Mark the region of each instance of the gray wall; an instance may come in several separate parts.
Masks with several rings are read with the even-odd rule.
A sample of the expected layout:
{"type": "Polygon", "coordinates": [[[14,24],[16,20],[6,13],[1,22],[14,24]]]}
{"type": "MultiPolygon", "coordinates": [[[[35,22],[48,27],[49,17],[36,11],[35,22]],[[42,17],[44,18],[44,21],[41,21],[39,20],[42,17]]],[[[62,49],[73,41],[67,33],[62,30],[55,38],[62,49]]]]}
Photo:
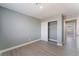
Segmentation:
{"type": "Polygon", "coordinates": [[[12,11],[8,9],[1,7],[0,8],[0,50],[8,48],[14,46],[25,43],[29,41],[36,40],[36,39],[40,39],[40,35],[41,31],[40,33],[41,29],[41,25],[40,20],[37,19],[29,16],[26,16],[22,14],[18,13],[14,11],[12,11]]]}

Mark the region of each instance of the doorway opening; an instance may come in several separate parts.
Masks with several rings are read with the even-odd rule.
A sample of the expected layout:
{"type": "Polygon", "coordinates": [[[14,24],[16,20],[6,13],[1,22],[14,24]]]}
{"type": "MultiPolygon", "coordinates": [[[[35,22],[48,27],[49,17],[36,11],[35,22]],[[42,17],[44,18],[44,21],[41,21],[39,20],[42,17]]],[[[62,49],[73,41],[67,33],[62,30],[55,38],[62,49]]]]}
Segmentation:
{"type": "Polygon", "coordinates": [[[64,42],[67,48],[74,49],[76,49],[76,20],[72,20],[68,21],[65,21],[65,42],[64,42]]]}
{"type": "Polygon", "coordinates": [[[55,42],[57,42],[57,21],[50,21],[52,22],[48,22],[48,41],[55,42]]]}

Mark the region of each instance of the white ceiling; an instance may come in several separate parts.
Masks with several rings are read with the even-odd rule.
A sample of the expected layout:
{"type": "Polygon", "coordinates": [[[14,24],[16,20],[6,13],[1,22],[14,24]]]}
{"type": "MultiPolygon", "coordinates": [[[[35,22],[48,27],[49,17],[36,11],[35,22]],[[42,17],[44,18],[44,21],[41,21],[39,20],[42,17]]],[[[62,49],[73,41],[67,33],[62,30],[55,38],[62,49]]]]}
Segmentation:
{"type": "Polygon", "coordinates": [[[22,13],[26,15],[27,15],[41,19],[44,19],[48,17],[60,15],[58,14],[64,14],[66,16],[72,16],[79,15],[79,4],[77,3],[41,3],[41,7],[42,6],[44,7],[40,9],[38,5],[37,7],[35,3],[2,3],[4,4],[0,4],[2,6],[15,11],[22,13]]]}

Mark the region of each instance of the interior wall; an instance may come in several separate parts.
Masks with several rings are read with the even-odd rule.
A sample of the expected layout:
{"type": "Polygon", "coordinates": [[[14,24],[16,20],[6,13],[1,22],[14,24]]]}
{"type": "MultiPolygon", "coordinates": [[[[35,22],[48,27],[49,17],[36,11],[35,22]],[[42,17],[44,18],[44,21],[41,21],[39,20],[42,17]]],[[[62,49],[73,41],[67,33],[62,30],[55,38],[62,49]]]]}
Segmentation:
{"type": "Polygon", "coordinates": [[[14,46],[19,45],[25,43],[29,41],[40,39],[41,33],[41,21],[38,19],[28,16],[22,14],[8,9],[1,7],[0,8],[0,50],[1,50],[14,46]]]}
{"type": "Polygon", "coordinates": [[[48,41],[48,22],[41,22],[41,40],[48,41]]]}
{"type": "Polygon", "coordinates": [[[77,18],[77,27],[76,31],[77,29],[76,34],[77,44],[77,48],[79,52],[79,15],[77,18]]]}
{"type": "Polygon", "coordinates": [[[62,28],[63,28],[62,25],[63,25],[62,16],[60,15],[55,18],[51,17],[52,18],[47,18],[46,20],[41,22],[41,40],[49,41],[48,40],[48,22],[55,21],[57,21],[57,43],[58,45],[62,45],[62,31],[63,33],[62,28]]]}

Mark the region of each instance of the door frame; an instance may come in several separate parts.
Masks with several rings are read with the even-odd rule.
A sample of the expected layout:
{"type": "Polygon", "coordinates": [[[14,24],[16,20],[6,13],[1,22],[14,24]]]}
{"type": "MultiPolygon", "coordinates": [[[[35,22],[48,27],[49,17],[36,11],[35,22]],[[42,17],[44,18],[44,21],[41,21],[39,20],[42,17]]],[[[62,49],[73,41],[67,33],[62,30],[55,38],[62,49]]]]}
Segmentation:
{"type": "MultiPolygon", "coordinates": [[[[52,20],[54,21],[49,21],[48,24],[48,41],[50,41],[49,38],[49,23],[52,22],[56,22],[56,25],[57,25],[57,20],[52,20]]],[[[53,42],[57,42],[57,40],[52,40],[53,42]]],[[[57,37],[57,32],[56,34],[56,39],[57,37]]],[[[56,29],[56,31],[57,31],[57,30],[56,29]]],[[[56,27],[57,27],[57,26],[56,26],[56,27]]]]}
{"type": "Polygon", "coordinates": [[[67,21],[75,21],[75,38],[76,40],[77,28],[77,18],[71,18],[69,19],[65,19],[64,22],[64,37],[63,44],[65,44],[66,40],[66,36],[65,29],[66,31],[65,26],[67,21]]]}

